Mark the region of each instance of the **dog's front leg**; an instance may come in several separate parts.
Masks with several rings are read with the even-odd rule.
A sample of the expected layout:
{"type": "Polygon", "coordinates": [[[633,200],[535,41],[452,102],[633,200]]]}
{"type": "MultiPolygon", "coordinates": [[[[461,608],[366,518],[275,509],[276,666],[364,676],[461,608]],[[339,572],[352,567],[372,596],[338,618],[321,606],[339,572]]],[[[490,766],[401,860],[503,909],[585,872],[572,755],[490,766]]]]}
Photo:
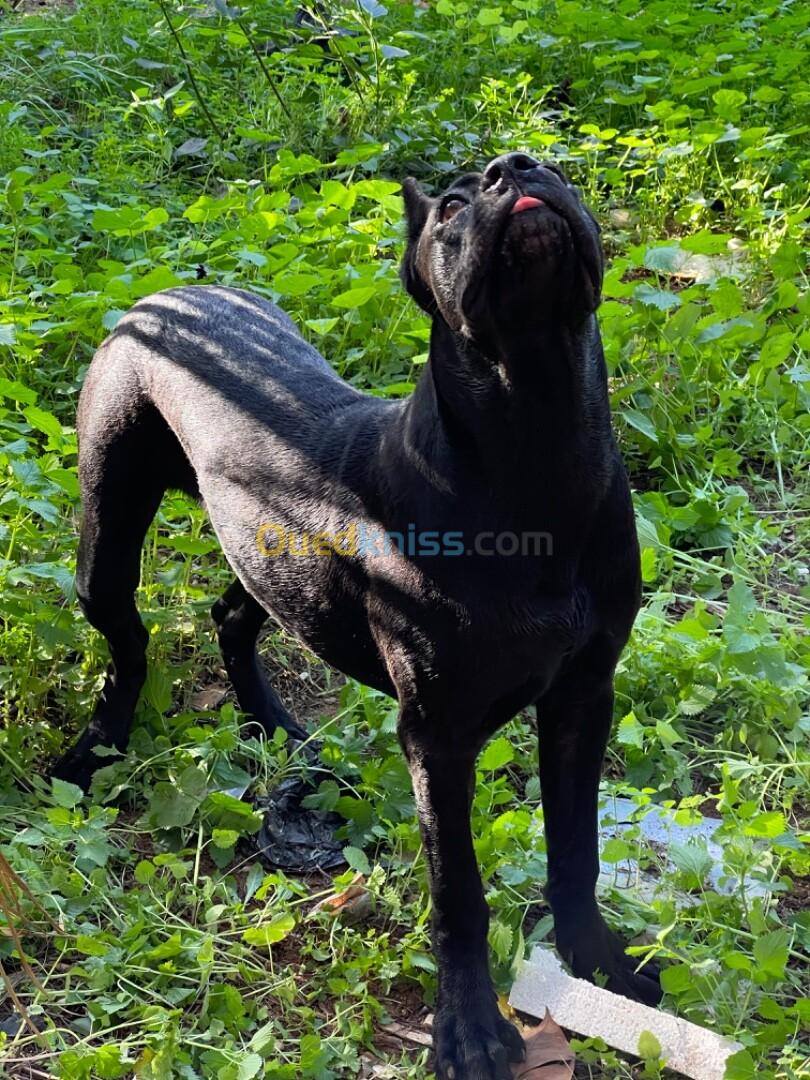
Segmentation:
{"type": "Polygon", "coordinates": [[[540,738],[540,770],[548,864],[547,896],[554,915],[557,948],[576,976],[593,980],[600,973],[607,978],[608,988],[625,996],[655,1005],[661,996],[657,969],[651,963],[636,973],[632,959],[625,954],[623,941],[607,927],[598,910],[595,891],[599,870],[598,837],[598,793],[602,762],[612,719],[613,691],[609,681],[584,697],[580,680],[571,680],[553,690],[537,704],[540,738]]]}
{"type": "Polygon", "coordinates": [[[400,737],[411,774],[429,874],[433,912],[433,942],[439,968],[439,991],[434,1023],[434,1046],[438,1080],[507,1080],[511,1075],[509,1061],[523,1060],[523,1042],[517,1030],[501,1016],[489,974],[487,940],[489,916],[473,846],[470,823],[476,749],[439,747],[432,731],[430,739],[419,737],[426,721],[420,716],[417,722],[406,708],[400,720],[400,737]]]}

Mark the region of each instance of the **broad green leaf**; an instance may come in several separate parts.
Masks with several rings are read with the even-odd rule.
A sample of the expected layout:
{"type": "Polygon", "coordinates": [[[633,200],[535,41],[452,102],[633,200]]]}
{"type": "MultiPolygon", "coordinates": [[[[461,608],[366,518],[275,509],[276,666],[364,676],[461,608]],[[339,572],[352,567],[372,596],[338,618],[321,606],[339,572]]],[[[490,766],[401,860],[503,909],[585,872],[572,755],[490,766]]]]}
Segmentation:
{"type": "Polygon", "coordinates": [[[193,223],[208,222],[216,220],[234,209],[234,201],[229,198],[217,198],[206,195],[202,195],[185,210],[183,216],[193,223]]]}
{"type": "Polygon", "coordinates": [[[758,814],[745,824],[744,831],[746,835],[774,839],[786,832],[787,826],[785,815],[779,811],[771,811],[758,814]]]}
{"type": "Polygon", "coordinates": [[[136,866],[134,872],[135,880],[140,884],[144,885],[149,883],[154,877],[157,871],[154,863],[148,860],[140,860],[136,866]]]}
{"type": "Polygon", "coordinates": [[[776,1022],[780,1022],[785,1019],[786,1011],[779,1003],[772,998],[767,997],[763,997],[758,1005],[757,1010],[763,1018],[776,1022]]]}
{"type": "Polygon", "coordinates": [[[369,179],[367,180],[362,180],[353,185],[350,190],[358,197],[365,197],[379,202],[392,195],[398,195],[401,190],[401,186],[398,182],[379,179],[369,179]]]}
{"type": "Polygon", "coordinates": [[[237,136],[259,142],[266,142],[268,143],[277,142],[279,137],[276,133],[269,132],[256,128],[249,128],[238,126],[234,130],[237,136]]]}
{"type": "Polygon", "coordinates": [[[23,410],[25,417],[33,427],[47,435],[54,438],[61,438],[62,434],[62,424],[53,414],[35,405],[30,405],[23,410]]]}
{"type": "Polygon", "coordinates": [[[505,963],[510,959],[514,936],[514,931],[509,925],[500,920],[494,920],[489,930],[489,943],[493,953],[500,963],[505,963]]]}
{"type": "Polygon", "coordinates": [[[632,711],[622,718],[619,725],[617,736],[618,742],[623,745],[633,746],[642,749],[644,742],[644,727],[638,720],[632,711]]]}
{"type": "Polygon", "coordinates": [[[649,416],[636,409],[629,408],[621,410],[620,414],[628,424],[649,438],[653,442],[658,442],[658,433],[656,428],[649,416]]]}
{"type": "Polygon", "coordinates": [[[251,834],[257,832],[261,827],[263,819],[261,814],[254,811],[249,804],[223,791],[210,792],[204,804],[205,809],[217,827],[225,829],[233,829],[243,834],[251,834]]]}
{"type": "Polygon", "coordinates": [[[725,966],[733,971],[743,971],[747,973],[751,972],[753,968],[753,964],[749,956],[736,950],[733,950],[722,955],[722,960],[725,966]]]}
{"type": "Polygon", "coordinates": [[[52,796],[56,804],[61,807],[67,809],[71,809],[78,805],[84,797],[84,793],[81,788],[74,784],[67,782],[55,777],[51,777],[52,792],[52,796]]]}
{"type": "Polygon", "coordinates": [[[652,1032],[648,1030],[643,1030],[640,1035],[638,1042],[638,1053],[639,1057],[646,1061],[657,1061],[661,1058],[662,1050],[660,1042],[652,1032]]]}
{"type": "Polygon", "coordinates": [[[25,404],[33,404],[36,400],[37,396],[36,392],[18,381],[0,377],[0,397],[4,397],[17,402],[25,404]]]}
{"type": "Polygon", "coordinates": [[[183,950],[181,931],[177,930],[172,933],[169,937],[150,950],[146,954],[150,960],[156,963],[179,956],[183,950]]]}
{"type": "Polygon", "coordinates": [[[108,209],[100,208],[95,211],[92,218],[93,228],[99,231],[124,232],[135,230],[140,224],[142,217],[142,211],[135,207],[126,205],[115,209],[108,209]]]}
{"type": "Polygon", "coordinates": [[[149,231],[159,227],[169,221],[169,215],[167,210],[163,207],[154,207],[145,214],[142,220],[142,227],[145,231],[149,231]]]}
{"type": "Polygon", "coordinates": [[[223,849],[228,849],[233,847],[239,839],[241,834],[236,830],[215,828],[212,832],[212,842],[214,846],[223,849]]]}
{"type": "Polygon", "coordinates": [[[319,193],[324,204],[328,206],[337,206],[348,210],[354,205],[357,195],[357,185],[349,188],[339,180],[330,179],[322,182],[319,193]]]}
{"type": "Polygon", "coordinates": [[[272,183],[277,183],[315,172],[324,171],[329,167],[328,163],[322,162],[311,155],[305,153],[297,155],[285,148],[280,150],[276,162],[270,170],[270,179],[272,183]]]}
{"type": "Polygon", "coordinates": [[[246,248],[242,248],[235,253],[237,257],[241,262],[256,266],[261,268],[268,264],[268,258],[262,252],[246,248]]]}
{"type": "Polygon", "coordinates": [[[264,1068],[264,1059],[257,1053],[251,1052],[240,1055],[237,1076],[237,1080],[251,1080],[259,1074],[264,1068]]]}
{"type": "Polygon", "coordinates": [[[498,25],[503,21],[503,13],[500,7],[483,8],[478,11],[477,20],[481,25],[486,27],[498,25]]]}
{"type": "Polygon", "coordinates": [[[539,775],[533,774],[527,778],[524,788],[524,795],[527,802],[539,802],[541,795],[541,789],[539,775]]]}
{"type": "Polygon", "coordinates": [[[363,306],[379,293],[379,288],[375,285],[369,286],[361,286],[350,289],[334,297],[331,302],[332,306],[349,310],[356,309],[363,306]]]}
{"type": "Polygon", "coordinates": [[[183,771],[177,780],[178,786],[183,793],[199,800],[205,796],[207,788],[207,775],[204,769],[194,765],[189,765],[183,771]]]}
{"type": "Polygon", "coordinates": [[[495,771],[511,763],[514,759],[514,749],[512,743],[504,735],[490,741],[479,758],[479,768],[484,771],[495,771]]]}
{"type": "Polygon", "coordinates": [[[269,922],[257,927],[252,927],[244,932],[243,939],[247,944],[268,948],[282,941],[291,933],[295,926],[295,918],[290,914],[282,914],[275,917],[269,922]]]}
{"type": "Polygon", "coordinates": [[[103,956],[107,954],[109,950],[109,946],[97,938],[89,936],[85,934],[78,934],[75,940],[75,946],[76,950],[88,956],[103,956]]]}
{"type": "Polygon", "coordinates": [[[694,981],[690,967],[686,964],[677,964],[672,966],[664,968],[661,972],[661,985],[665,992],[676,995],[690,989],[693,985],[694,981]]]}
{"type": "Polygon", "coordinates": [[[155,784],[150,801],[150,815],[155,825],[165,829],[180,827],[187,825],[192,821],[199,805],[199,800],[183,793],[173,784],[163,781],[155,784]]]}
{"type": "Polygon", "coordinates": [[[250,1038],[249,1046],[251,1050],[267,1055],[272,1052],[276,1042],[277,1021],[271,1020],[257,1029],[250,1038]]]}
{"type": "Polygon", "coordinates": [[[333,330],[339,321],[338,317],[329,317],[331,318],[311,319],[306,321],[305,326],[313,331],[320,336],[324,336],[333,330]]]}
{"type": "Polygon", "coordinates": [[[303,1036],[300,1045],[300,1070],[303,1075],[317,1075],[316,1070],[319,1063],[322,1059],[323,1053],[321,1039],[317,1034],[311,1033],[303,1036]]]}
{"type": "Polygon", "coordinates": [[[755,939],[753,949],[754,957],[758,971],[770,977],[780,979],[784,977],[788,957],[791,938],[790,931],[785,928],[780,928],[763,936],[759,936],[755,939]]]}
{"type": "Polygon", "coordinates": [[[203,156],[209,139],[202,137],[193,137],[186,140],[174,150],[174,157],[195,156],[203,156]]]}
{"type": "Polygon", "coordinates": [[[286,273],[282,272],[273,278],[273,287],[282,295],[298,297],[305,295],[322,283],[322,279],[317,275],[309,273],[286,273]]]}
{"type": "Polygon", "coordinates": [[[673,310],[681,305],[681,300],[676,294],[656,288],[643,282],[635,288],[633,294],[635,300],[644,305],[654,307],[661,311],[673,310]]]}
{"type": "Polygon", "coordinates": [[[620,862],[625,860],[630,856],[631,850],[627,842],[617,837],[614,837],[607,840],[602,849],[600,856],[601,861],[611,864],[620,862]]]}
{"type": "Polygon", "coordinates": [[[655,549],[651,547],[644,547],[641,552],[641,569],[642,579],[644,583],[649,583],[654,582],[657,578],[657,553],[655,549]]]}
{"type": "Polygon", "coordinates": [[[102,319],[102,326],[109,331],[113,330],[117,324],[126,312],[125,310],[118,308],[111,308],[104,312],[102,319]]]}
{"type": "Polygon", "coordinates": [[[684,843],[671,843],[668,849],[669,856],[676,867],[692,879],[690,883],[696,887],[703,883],[713,866],[713,862],[704,845],[696,841],[684,843]]]}
{"type": "Polygon", "coordinates": [[[644,256],[644,266],[649,269],[657,271],[670,272],[677,271],[684,261],[684,256],[679,246],[664,246],[647,249],[644,256]]]}
{"type": "Polygon", "coordinates": [[[168,674],[160,665],[150,664],[147,670],[147,674],[142,693],[143,699],[160,713],[165,713],[170,707],[172,700],[172,682],[168,674]]]}
{"type": "Polygon", "coordinates": [[[125,1060],[126,1050],[124,1045],[108,1043],[95,1049],[92,1055],[93,1069],[93,1076],[103,1080],[117,1080],[126,1076],[132,1075],[132,1061],[125,1060]]]}
{"type": "Polygon", "coordinates": [[[717,114],[725,119],[732,120],[736,119],[739,115],[741,107],[746,103],[746,95],[737,90],[729,89],[721,89],[713,94],[712,98],[717,108],[717,114]]]}
{"type": "Polygon", "coordinates": [[[683,741],[683,737],[668,720],[660,719],[656,721],[655,727],[656,733],[663,742],[671,746],[683,741]]]}
{"type": "Polygon", "coordinates": [[[759,362],[767,368],[776,367],[787,359],[795,345],[795,337],[793,333],[786,332],[771,335],[766,339],[760,351],[759,362]]]}
{"type": "Polygon", "coordinates": [[[727,233],[717,233],[705,230],[683,238],[679,243],[682,250],[697,254],[714,255],[726,254],[729,249],[729,241],[733,238],[727,233]]]}
{"type": "Polygon", "coordinates": [[[133,296],[140,297],[169,288],[175,287],[186,283],[183,279],[177,276],[168,266],[162,265],[156,267],[130,286],[133,296]]]}
{"type": "Polygon", "coordinates": [[[353,846],[348,846],[343,849],[343,855],[348,865],[356,871],[366,876],[370,875],[371,871],[371,866],[367,856],[363,850],[353,846]]]}
{"type": "Polygon", "coordinates": [[[753,1058],[748,1050],[743,1049],[733,1054],[727,1058],[725,1066],[724,1080],[756,1080],[757,1072],[753,1058]]]}

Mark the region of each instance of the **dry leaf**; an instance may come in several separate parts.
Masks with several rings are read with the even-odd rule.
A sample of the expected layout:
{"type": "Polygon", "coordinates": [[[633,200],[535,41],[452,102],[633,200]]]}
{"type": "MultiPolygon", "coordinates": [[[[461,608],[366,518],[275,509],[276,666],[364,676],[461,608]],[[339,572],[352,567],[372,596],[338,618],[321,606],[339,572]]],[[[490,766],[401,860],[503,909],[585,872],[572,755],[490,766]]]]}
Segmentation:
{"type": "Polygon", "coordinates": [[[365,886],[365,879],[362,874],[357,874],[347,888],[340,893],[332,894],[319,901],[312,909],[313,913],[325,912],[333,916],[340,916],[346,918],[350,921],[356,921],[365,917],[371,911],[371,898],[365,886]]]}
{"type": "Polygon", "coordinates": [[[428,1047],[432,1046],[432,1037],[430,1033],[398,1023],[392,1023],[385,1025],[381,1025],[380,1030],[386,1034],[394,1037],[402,1041],[428,1047]]]}
{"type": "Polygon", "coordinates": [[[525,1030],[526,1059],[513,1067],[514,1080],[570,1080],[574,1075],[575,1056],[565,1036],[546,1008],[544,1020],[539,1026],[525,1030]]]}
{"type": "Polygon", "coordinates": [[[227,695],[227,688],[220,686],[210,686],[199,691],[191,695],[189,699],[190,706],[194,709],[199,710],[212,710],[217,708],[225,699],[227,695]]]}

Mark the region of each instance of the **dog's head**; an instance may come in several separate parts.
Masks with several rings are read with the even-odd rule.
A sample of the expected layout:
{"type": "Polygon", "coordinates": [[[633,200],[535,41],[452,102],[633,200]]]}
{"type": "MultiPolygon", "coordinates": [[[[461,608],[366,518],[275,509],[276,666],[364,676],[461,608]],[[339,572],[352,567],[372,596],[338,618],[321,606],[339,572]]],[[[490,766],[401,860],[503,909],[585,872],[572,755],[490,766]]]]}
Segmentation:
{"type": "Polygon", "coordinates": [[[401,277],[408,291],[427,312],[441,316],[451,328],[474,338],[530,330],[541,321],[579,323],[599,306],[603,264],[598,225],[560,169],[551,164],[541,164],[527,154],[516,152],[496,157],[481,174],[468,174],[455,181],[437,199],[426,196],[411,178],[403,183],[408,239],[401,277]]]}

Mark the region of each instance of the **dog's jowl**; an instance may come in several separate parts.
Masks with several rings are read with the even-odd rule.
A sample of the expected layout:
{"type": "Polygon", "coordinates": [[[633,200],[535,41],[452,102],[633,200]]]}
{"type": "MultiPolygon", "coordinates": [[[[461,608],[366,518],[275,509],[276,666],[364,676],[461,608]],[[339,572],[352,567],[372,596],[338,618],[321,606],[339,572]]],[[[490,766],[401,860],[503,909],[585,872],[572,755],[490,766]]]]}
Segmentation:
{"type": "Polygon", "coordinates": [[[611,432],[604,359],[596,320],[603,266],[598,226],[560,170],[517,152],[494,159],[481,174],[464,175],[434,200],[406,181],[407,247],[401,271],[405,287],[432,319],[429,362],[411,398],[394,402],[364,395],[341,380],[273,303],[235,288],[176,288],[139,301],[96,353],[82,393],[78,420],[83,511],[77,582],[82,609],[109,642],[112,665],[88,729],[57,766],[56,775],[86,786],[101,763],[95,746],[125,747],[144,674],[147,637],[134,604],[143,537],[167,487],[195,494],[205,506],[236,579],[212,612],[241,709],[270,733],[280,724],[296,739],[303,734],[275,694],[256,657],[256,638],[269,613],[332,666],[398,699],[400,742],[411,771],[429,869],[440,984],[434,1031],[438,1076],[458,1080],[505,1078],[523,1050],[517,1030],[500,1015],[487,968],[488,913],[474,854],[469,818],[476,757],[490,735],[520,710],[536,702],[548,864],[547,891],[561,954],[579,977],[604,976],[611,990],[652,1003],[659,998],[657,972],[635,967],[597,909],[597,794],[602,758],[611,723],[613,672],[639,604],[639,557],[627,479],[611,432]]]}

